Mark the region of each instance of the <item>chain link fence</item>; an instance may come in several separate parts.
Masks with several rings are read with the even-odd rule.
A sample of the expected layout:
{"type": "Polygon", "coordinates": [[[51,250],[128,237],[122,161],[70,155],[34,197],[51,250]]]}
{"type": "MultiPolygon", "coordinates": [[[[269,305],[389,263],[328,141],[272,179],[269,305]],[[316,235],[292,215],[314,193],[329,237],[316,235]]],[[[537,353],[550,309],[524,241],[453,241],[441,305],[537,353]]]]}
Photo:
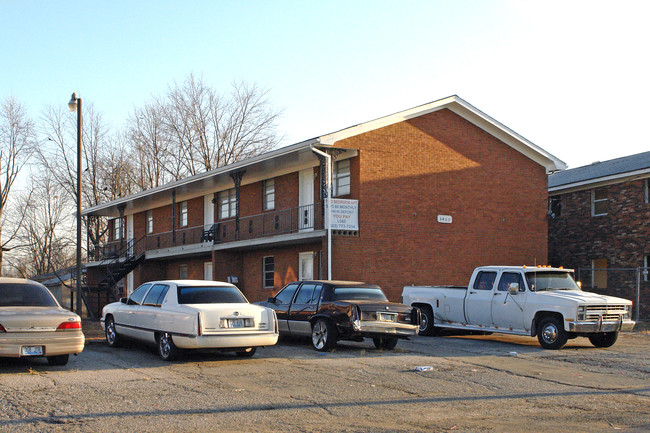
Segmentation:
{"type": "Polygon", "coordinates": [[[637,321],[650,321],[650,268],[638,267],[640,268],[580,268],[576,269],[576,279],[582,283],[582,289],[587,291],[605,295],[615,296],[630,300],[634,303],[633,310],[633,318],[637,321]]]}

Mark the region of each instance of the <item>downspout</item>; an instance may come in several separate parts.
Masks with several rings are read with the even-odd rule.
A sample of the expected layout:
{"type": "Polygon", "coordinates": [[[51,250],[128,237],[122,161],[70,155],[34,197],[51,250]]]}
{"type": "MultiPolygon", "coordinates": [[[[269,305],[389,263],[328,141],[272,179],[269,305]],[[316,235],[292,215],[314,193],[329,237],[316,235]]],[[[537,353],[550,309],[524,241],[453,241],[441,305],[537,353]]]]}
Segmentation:
{"type": "Polygon", "coordinates": [[[326,183],[327,197],[325,197],[324,203],[326,208],[325,217],[325,223],[327,230],[327,243],[328,247],[327,254],[328,280],[332,280],[332,231],[330,221],[330,217],[329,200],[332,194],[332,156],[310,144],[310,150],[326,159],[326,183]]]}

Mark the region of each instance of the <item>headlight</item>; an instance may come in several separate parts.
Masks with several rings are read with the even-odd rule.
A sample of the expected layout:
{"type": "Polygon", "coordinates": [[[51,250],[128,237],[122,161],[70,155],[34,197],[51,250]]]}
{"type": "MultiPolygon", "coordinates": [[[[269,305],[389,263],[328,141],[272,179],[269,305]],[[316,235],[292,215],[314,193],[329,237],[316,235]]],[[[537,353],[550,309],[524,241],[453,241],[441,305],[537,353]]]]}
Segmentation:
{"type": "Polygon", "coordinates": [[[629,319],[630,317],[631,310],[631,306],[630,305],[626,305],[625,308],[625,312],[622,317],[624,318],[622,319],[629,319]]]}
{"type": "Polygon", "coordinates": [[[578,321],[582,321],[585,320],[585,306],[578,306],[577,315],[577,319],[578,321]]]}

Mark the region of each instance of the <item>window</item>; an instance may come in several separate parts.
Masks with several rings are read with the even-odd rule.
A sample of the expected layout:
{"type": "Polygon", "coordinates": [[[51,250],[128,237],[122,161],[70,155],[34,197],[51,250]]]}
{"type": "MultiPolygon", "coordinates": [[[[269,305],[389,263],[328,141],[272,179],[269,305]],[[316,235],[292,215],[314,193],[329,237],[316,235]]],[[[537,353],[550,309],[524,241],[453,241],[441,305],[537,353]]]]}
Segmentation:
{"type": "Polygon", "coordinates": [[[155,284],[152,288],[148,293],[145,298],[143,304],[145,306],[160,307],[165,296],[168,290],[169,286],[162,284],[155,284]]]}
{"type": "Polygon", "coordinates": [[[345,159],[347,160],[337,161],[335,165],[333,177],[333,197],[350,194],[350,159],[345,159]]]}
{"type": "Polygon", "coordinates": [[[146,221],[146,233],[148,234],[152,234],[154,229],[153,228],[153,213],[151,210],[146,212],[146,217],[145,215],[146,221]]]}
{"type": "Polygon", "coordinates": [[[650,178],[646,178],[644,182],[644,192],[645,202],[646,204],[650,203],[650,178]]]}
{"type": "Polygon", "coordinates": [[[274,288],[274,256],[268,256],[263,258],[263,282],[265,288],[274,288]]]}
{"type": "Polygon", "coordinates": [[[601,259],[592,259],[592,287],[597,288],[607,288],[607,269],[608,263],[606,257],[601,259]]]}
{"type": "Polygon", "coordinates": [[[207,304],[230,303],[248,303],[245,297],[236,287],[230,286],[208,286],[182,286],[178,287],[178,304],[207,304]]]}
{"type": "Polygon", "coordinates": [[[382,291],[379,287],[356,287],[335,287],[332,294],[331,300],[335,301],[340,300],[372,300],[387,301],[387,299],[382,291]]]}
{"type": "Polygon", "coordinates": [[[561,196],[555,196],[549,198],[549,202],[548,215],[550,219],[554,219],[561,216],[562,204],[561,200],[561,196]]]}
{"type": "Polygon", "coordinates": [[[510,284],[514,283],[518,284],[519,288],[518,291],[524,293],[525,289],[521,275],[522,274],[516,273],[503,273],[500,279],[497,291],[509,291],[510,284]]]}
{"type": "Polygon", "coordinates": [[[307,304],[311,303],[312,298],[315,286],[315,284],[303,284],[300,289],[297,295],[294,304],[307,304]]]}
{"type": "Polygon", "coordinates": [[[179,208],[179,226],[182,227],[186,227],[188,224],[188,205],[187,201],[185,201],[180,203],[179,208]]]}
{"type": "Polygon", "coordinates": [[[608,213],[608,200],[607,191],[608,193],[606,186],[601,188],[596,188],[592,190],[592,216],[596,216],[605,215],[608,213]]]}
{"type": "Polygon", "coordinates": [[[650,267],[650,255],[645,255],[644,258],[644,269],[642,269],[642,273],[644,281],[649,281],[650,267]]]}
{"type": "Polygon", "coordinates": [[[274,209],[275,197],[275,192],[274,179],[268,179],[263,182],[263,210],[267,211],[274,209]]]}
{"type": "Polygon", "coordinates": [[[276,302],[280,304],[290,304],[294,294],[299,284],[289,284],[276,295],[275,298],[276,302]]]}
{"type": "Polygon", "coordinates": [[[137,304],[140,304],[142,301],[147,291],[151,285],[152,284],[144,284],[140,286],[130,295],[128,302],[129,305],[137,304]]]}
{"type": "Polygon", "coordinates": [[[114,228],[114,235],[113,239],[116,240],[121,239],[122,233],[121,234],[122,226],[122,220],[121,218],[117,218],[113,220],[114,228]]]}
{"type": "Polygon", "coordinates": [[[179,266],[179,279],[187,279],[188,277],[188,265],[184,264],[179,266]]]}
{"type": "Polygon", "coordinates": [[[237,216],[236,215],[236,196],[235,189],[228,190],[219,192],[217,197],[218,203],[218,210],[219,218],[223,219],[237,216]]]}
{"type": "Polygon", "coordinates": [[[496,272],[487,272],[481,271],[477,276],[473,288],[476,290],[492,290],[493,288],[494,282],[496,278],[496,272]]]}

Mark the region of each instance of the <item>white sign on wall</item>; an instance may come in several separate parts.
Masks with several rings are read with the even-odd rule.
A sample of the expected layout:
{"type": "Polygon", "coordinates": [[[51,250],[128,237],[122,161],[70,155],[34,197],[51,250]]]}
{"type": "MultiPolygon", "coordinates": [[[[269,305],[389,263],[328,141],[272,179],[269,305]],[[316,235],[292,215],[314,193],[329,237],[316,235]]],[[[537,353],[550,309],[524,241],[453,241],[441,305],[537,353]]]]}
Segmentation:
{"type": "Polygon", "coordinates": [[[358,200],[338,199],[328,199],[326,201],[329,211],[330,219],[329,217],[330,228],[334,230],[359,230],[358,217],[358,200]]]}
{"type": "Polygon", "coordinates": [[[437,217],[437,221],[440,223],[452,224],[452,216],[448,215],[438,215],[437,217]]]}

